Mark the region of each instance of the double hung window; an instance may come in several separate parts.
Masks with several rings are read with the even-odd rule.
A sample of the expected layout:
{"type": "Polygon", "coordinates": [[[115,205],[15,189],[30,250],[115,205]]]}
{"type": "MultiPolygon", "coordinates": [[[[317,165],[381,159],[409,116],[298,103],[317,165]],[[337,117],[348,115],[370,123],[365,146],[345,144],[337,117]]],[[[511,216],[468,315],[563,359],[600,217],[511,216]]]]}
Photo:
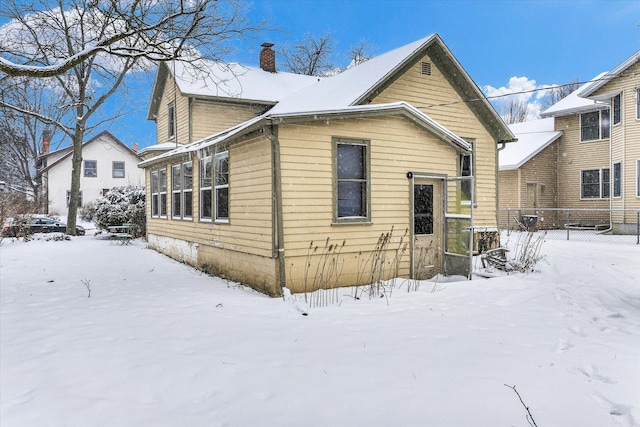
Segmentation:
{"type": "Polygon", "coordinates": [[[581,170],[581,199],[592,199],[609,198],[610,176],[610,169],[601,169],[581,170]]]}
{"type": "Polygon", "coordinates": [[[613,197],[621,197],[621,189],[622,183],[621,178],[622,180],[621,171],[621,164],[620,162],[613,164],[613,197]]]}
{"type": "Polygon", "coordinates": [[[84,163],[84,176],[87,177],[97,177],[97,161],[95,160],[85,160],[84,163]]]}
{"type": "Polygon", "coordinates": [[[167,170],[168,169],[164,168],[159,170],[159,197],[160,211],[159,213],[161,217],[167,217],[167,170]]]}
{"type": "Polygon", "coordinates": [[[211,155],[200,160],[200,198],[199,202],[200,208],[200,220],[212,220],[212,162],[211,155]]]}
{"type": "Polygon", "coordinates": [[[182,207],[181,176],[181,165],[177,164],[172,166],[171,180],[172,194],[172,217],[178,219],[182,218],[182,207]]]}
{"type": "Polygon", "coordinates": [[[612,102],[613,118],[613,125],[620,124],[622,119],[621,114],[621,94],[619,94],[614,97],[613,98],[612,102]]]}
{"type": "Polygon", "coordinates": [[[112,163],[112,177],[115,178],[125,178],[125,162],[121,161],[115,161],[113,162],[112,163]]]}
{"type": "Polygon", "coordinates": [[[336,179],[335,186],[335,220],[340,222],[349,221],[361,221],[370,219],[369,206],[369,142],[363,141],[334,140],[335,158],[335,175],[336,179]]]}
{"type": "Polygon", "coordinates": [[[151,213],[152,217],[159,217],[159,171],[151,171],[151,213]]]}
{"type": "Polygon", "coordinates": [[[591,141],[609,138],[610,132],[610,114],[609,110],[602,110],[580,114],[581,134],[581,141],[591,141]]]}
{"type": "Polygon", "coordinates": [[[215,155],[215,164],[214,169],[215,177],[214,181],[215,203],[215,219],[221,221],[228,221],[229,217],[229,151],[225,151],[215,155]]]}

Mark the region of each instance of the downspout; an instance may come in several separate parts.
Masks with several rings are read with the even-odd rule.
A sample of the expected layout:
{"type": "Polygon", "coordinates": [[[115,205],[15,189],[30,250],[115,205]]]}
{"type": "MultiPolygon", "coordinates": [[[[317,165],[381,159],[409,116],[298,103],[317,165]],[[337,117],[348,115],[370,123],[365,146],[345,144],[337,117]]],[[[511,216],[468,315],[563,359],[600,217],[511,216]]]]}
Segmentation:
{"type": "Polygon", "coordinates": [[[280,157],[280,144],[277,135],[277,127],[270,125],[263,128],[265,136],[271,141],[272,155],[272,193],[273,197],[272,210],[272,225],[273,257],[278,259],[278,274],[280,296],[283,295],[282,289],[286,287],[285,265],[284,252],[284,242],[283,221],[281,172],[280,157]]]}
{"type": "MultiPolygon", "coordinates": [[[[495,164],[496,194],[496,198],[495,202],[496,206],[496,224],[499,231],[500,225],[499,221],[500,219],[499,191],[500,193],[499,184],[499,152],[506,147],[506,143],[498,140],[498,146],[496,152],[495,164]]],[[[520,204],[520,172],[518,169],[518,207],[520,204]]],[[[509,223],[509,218],[507,218],[507,230],[509,223]]]]}

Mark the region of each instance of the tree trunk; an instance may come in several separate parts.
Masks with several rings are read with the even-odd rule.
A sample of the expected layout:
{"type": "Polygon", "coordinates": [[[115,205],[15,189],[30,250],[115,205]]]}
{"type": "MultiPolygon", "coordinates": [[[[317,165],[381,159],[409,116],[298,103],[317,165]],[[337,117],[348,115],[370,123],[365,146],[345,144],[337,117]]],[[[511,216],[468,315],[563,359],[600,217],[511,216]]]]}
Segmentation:
{"type": "Polygon", "coordinates": [[[67,223],[67,234],[75,236],[76,234],[76,229],[78,205],[80,189],[80,181],[82,165],[82,147],[84,136],[84,131],[81,126],[77,126],[76,131],[73,137],[72,173],[71,181],[70,196],[68,208],[67,223]]]}

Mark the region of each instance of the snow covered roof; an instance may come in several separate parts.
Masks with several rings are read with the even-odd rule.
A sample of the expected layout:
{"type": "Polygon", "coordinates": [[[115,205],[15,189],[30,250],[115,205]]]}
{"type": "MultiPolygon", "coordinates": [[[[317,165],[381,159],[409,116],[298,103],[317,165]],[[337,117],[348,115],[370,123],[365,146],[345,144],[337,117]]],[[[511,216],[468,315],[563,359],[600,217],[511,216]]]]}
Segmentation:
{"type": "Polygon", "coordinates": [[[506,144],[505,148],[499,151],[499,170],[514,170],[519,168],[541,151],[555,141],[562,135],[562,131],[554,131],[554,118],[546,118],[508,125],[518,139],[517,142],[506,144]]]}
{"type": "Polygon", "coordinates": [[[161,92],[168,77],[175,75],[175,81],[180,92],[184,96],[191,96],[223,99],[227,101],[234,101],[273,105],[292,92],[299,90],[306,86],[319,82],[323,78],[284,72],[273,73],[265,71],[258,67],[250,67],[235,63],[227,63],[199,60],[192,63],[176,61],[160,65],[154,86],[147,116],[149,120],[154,120],[157,113],[161,92]]]}
{"type": "Polygon", "coordinates": [[[640,60],[640,51],[637,51],[632,55],[608,73],[604,73],[596,82],[588,87],[583,89],[580,95],[584,97],[588,97],[602,87],[608,83],[609,81],[618,76],[628,68],[640,60]]]}
{"type": "Polygon", "coordinates": [[[597,101],[583,97],[583,93],[589,90],[594,86],[600,83],[602,78],[608,73],[604,72],[595,77],[590,81],[584,84],[567,96],[541,113],[541,117],[545,118],[548,117],[562,116],[600,109],[604,109],[609,107],[609,104],[597,101]]]}

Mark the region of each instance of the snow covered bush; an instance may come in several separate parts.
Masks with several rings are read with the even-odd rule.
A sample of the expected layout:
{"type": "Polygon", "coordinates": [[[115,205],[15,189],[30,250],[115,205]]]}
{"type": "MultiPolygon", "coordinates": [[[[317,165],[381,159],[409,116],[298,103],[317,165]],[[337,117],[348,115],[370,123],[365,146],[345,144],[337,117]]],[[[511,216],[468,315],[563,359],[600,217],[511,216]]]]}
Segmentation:
{"type": "Polygon", "coordinates": [[[78,215],[82,221],[89,222],[94,221],[97,206],[95,201],[90,201],[82,206],[78,211],[78,215]]]}
{"type": "Polygon", "coordinates": [[[103,197],[97,200],[95,218],[95,224],[101,229],[106,229],[110,226],[121,225],[127,223],[133,225],[132,233],[134,237],[144,236],[146,231],[145,189],[143,187],[131,186],[125,186],[123,187],[114,187],[103,197]]]}

